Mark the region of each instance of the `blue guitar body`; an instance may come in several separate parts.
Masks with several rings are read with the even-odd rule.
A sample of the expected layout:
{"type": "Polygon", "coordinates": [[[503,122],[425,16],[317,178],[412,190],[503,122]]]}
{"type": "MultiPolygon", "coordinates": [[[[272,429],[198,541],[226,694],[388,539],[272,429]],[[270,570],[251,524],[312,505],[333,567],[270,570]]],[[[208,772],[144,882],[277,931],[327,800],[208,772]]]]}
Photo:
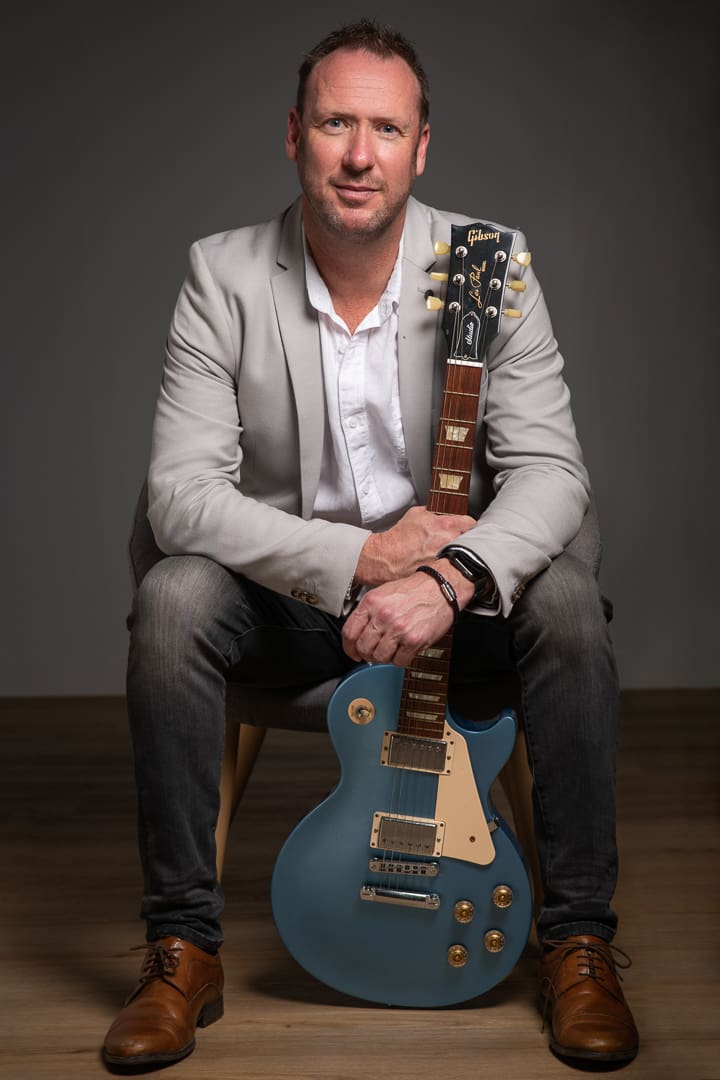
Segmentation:
{"type": "Polygon", "coordinates": [[[512,750],[517,727],[511,709],[485,725],[447,718],[435,762],[435,747],[397,735],[396,729],[404,672],[392,664],[358,668],[338,686],[328,709],[328,728],[342,768],[338,786],[291,833],[278,856],[272,881],[272,905],[277,928],[288,950],[307,971],[334,989],[366,1000],[408,1007],[440,1007],[476,997],[500,982],[515,965],[527,941],[532,913],[531,891],[523,859],[514,837],[490,805],[489,788],[512,750]]]}

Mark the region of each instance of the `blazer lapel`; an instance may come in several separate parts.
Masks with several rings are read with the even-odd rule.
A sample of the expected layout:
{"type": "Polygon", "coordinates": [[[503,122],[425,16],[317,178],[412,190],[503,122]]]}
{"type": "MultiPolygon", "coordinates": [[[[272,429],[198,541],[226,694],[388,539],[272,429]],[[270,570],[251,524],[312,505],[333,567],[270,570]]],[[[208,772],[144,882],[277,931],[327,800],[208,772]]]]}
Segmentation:
{"type": "Polygon", "coordinates": [[[301,482],[301,516],[307,519],[311,517],[320,475],[325,413],[319,330],[317,319],[307,300],[301,226],[301,205],[298,199],[289,210],[284,220],[277,260],[280,270],[271,280],[276,312],[295,400],[298,422],[301,482]]]}
{"type": "Polygon", "coordinates": [[[405,229],[398,339],[399,388],[404,434],[409,463],[418,497],[424,502],[429,491],[434,434],[438,420],[437,412],[441,390],[442,369],[436,360],[441,337],[441,313],[427,311],[424,294],[431,288],[437,293],[440,289],[428,276],[436,261],[429,222],[424,208],[412,197],[408,204],[405,229]]]}

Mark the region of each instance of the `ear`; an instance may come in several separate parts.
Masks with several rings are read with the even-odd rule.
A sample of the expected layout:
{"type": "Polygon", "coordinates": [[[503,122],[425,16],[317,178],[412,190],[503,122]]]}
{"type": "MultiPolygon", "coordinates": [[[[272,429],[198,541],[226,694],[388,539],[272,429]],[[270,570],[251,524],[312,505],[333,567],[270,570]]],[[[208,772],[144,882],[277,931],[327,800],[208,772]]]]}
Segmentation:
{"type": "Polygon", "coordinates": [[[423,173],[426,165],[427,151],[430,138],[430,126],[426,122],[420,134],[416,151],[416,175],[419,176],[423,173]]]}
{"type": "Polygon", "coordinates": [[[297,107],[293,106],[290,111],[288,119],[288,124],[285,143],[286,154],[290,161],[297,161],[298,145],[301,134],[301,119],[297,107]]]}

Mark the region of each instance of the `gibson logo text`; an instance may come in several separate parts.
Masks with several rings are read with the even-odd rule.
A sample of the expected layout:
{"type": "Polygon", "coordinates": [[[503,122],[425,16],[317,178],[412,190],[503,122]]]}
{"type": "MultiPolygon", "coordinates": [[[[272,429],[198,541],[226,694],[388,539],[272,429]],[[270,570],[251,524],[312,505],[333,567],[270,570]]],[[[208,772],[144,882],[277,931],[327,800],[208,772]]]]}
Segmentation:
{"type": "Polygon", "coordinates": [[[500,239],[499,231],[490,232],[486,232],[476,229],[470,229],[468,233],[468,244],[471,246],[477,242],[494,240],[499,243],[500,239]]]}

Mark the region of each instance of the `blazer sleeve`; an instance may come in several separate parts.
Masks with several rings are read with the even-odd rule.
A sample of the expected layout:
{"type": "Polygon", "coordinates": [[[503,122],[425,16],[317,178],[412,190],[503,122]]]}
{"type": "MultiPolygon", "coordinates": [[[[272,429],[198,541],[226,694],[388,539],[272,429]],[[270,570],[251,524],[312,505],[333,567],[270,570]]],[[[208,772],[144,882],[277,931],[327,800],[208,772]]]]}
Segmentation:
{"type": "Polygon", "coordinates": [[[228,300],[228,289],[219,287],[210,270],[200,242],[191,247],[189,271],[180,292],[168,334],[162,381],[155,416],[148,481],[148,516],[157,544],[165,554],[201,554],[282,594],[291,596],[339,615],[368,531],[354,526],[301,517],[260,498],[250,497],[242,493],[243,460],[237,374],[243,351],[242,322],[228,300]]]}
{"type": "MultiPolygon", "coordinates": [[[[538,279],[530,266],[522,274],[527,287],[516,302],[523,312],[521,319],[503,318],[500,335],[492,345],[486,361],[487,381],[484,419],[486,462],[494,474],[494,496],[480,516],[477,525],[460,540],[482,558],[494,575],[499,590],[501,610],[506,616],[522,594],[527,582],[544,570],[577,534],[589,503],[589,483],[571,412],[569,391],[563,377],[563,364],[538,279]]],[[[517,251],[527,246],[524,235],[518,234],[517,251]]]]}

